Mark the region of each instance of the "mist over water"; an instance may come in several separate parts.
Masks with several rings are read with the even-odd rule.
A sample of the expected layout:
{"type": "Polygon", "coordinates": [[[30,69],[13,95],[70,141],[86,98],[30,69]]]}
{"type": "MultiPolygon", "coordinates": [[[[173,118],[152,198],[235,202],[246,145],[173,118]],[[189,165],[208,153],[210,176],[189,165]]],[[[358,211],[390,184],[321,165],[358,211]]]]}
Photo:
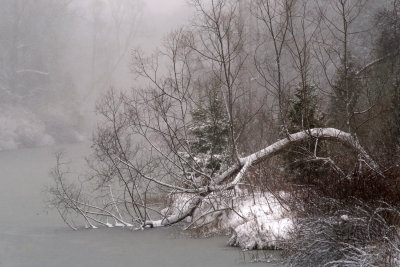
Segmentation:
{"type": "MultiPolygon", "coordinates": [[[[152,229],[145,231],[132,231],[128,229],[116,228],[104,228],[92,230],[81,229],[74,232],[63,223],[56,210],[46,208],[46,196],[43,192],[44,187],[50,183],[49,171],[55,163],[54,153],[64,151],[67,159],[71,161],[70,169],[77,175],[85,170],[85,157],[89,151],[89,146],[86,142],[81,144],[56,146],[0,152],[0,167],[2,171],[0,175],[0,266],[35,266],[39,267],[52,266],[178,266],[243,266],[244,261],[242,252],[238,249],[226,247],[227,237],[222,237],[210,239],[192,239],[179,233],[177,228],[152,229]]],[[[265,264],[252,264],[249,266],[265,266],[265,264]]],[[[246,260],[250,259],[248,254],[246,260]]]]}
{"type": "Polygon", "coordinates": [[[87,140],[96,124],[95,105],[101,95],[111,88],[124,89],[130,88],[136,84],[130,70],[132,49],[140,47],[148,53],[159,45],[164,35],[184,22],[188,17],[187,6],[184,0],[165,1],[153,0],[148,1],[134,0],[105,1],[101,0],[72,1],[68,0],[0,0],[0,150],[4,150],[64,143],[70,143],[87,140]]]}

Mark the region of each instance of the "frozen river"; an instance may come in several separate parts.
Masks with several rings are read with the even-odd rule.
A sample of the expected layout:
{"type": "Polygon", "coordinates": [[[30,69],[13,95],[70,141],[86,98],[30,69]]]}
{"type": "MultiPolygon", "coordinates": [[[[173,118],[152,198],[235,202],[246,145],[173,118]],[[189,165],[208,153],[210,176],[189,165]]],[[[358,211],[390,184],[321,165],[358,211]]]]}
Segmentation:
{"type": "MultiPolygon", "coordinates": [[[[250,252],[245,254],[238,249],[226,247],[227,236],[208,239],[193,239],[179,233],[177,228],[152,229],[141,231],[131,231],[127,229],[102,229],[73,231],[65,226],[55,210],[46,211],[45,204],[46,196],[43,192],[44,187],[52,182],[48,173],[55,163],[54,154],[61,150],[66,151],[67,158],[73,160],[72,168],[82,170],[84,163],[84,158],[88,153],[88,146],[83,144],[60,147],[53,147],[0,152],[0,266],[143,266],[255,266],[279,266],[265,263],[247,263],[247,260],[265,253],[250,252]]],[[[275,257],[273,252],[267,256],[275,257]]]]}

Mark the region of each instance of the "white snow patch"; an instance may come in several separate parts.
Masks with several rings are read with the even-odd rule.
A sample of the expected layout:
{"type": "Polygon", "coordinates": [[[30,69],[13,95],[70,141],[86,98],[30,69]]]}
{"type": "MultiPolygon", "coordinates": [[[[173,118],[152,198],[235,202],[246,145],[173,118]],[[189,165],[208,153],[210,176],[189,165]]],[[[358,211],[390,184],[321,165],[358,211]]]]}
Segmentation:
{"type": "MultiPolygon", "coordinates": [[[[171,197],[171,205],[168,207],[164,208],[161,212],[165,217],[173,215],[177,215],[183,213],[190,206],[191,202],[193,199],[193,195],[189,194],[173,194],[171,197]]],[[[189,222],[190,222],[191,217],[190,216],[184,221],[189,222]]]]}
{"type": "Polygon", "coordinates": [[[293,224],[292,220],[289,216],[289,212],[285,210],[283,204],[271,194],[256,194],[253,196],[247,196],[240,199],[237,205],[236,212],[231,211],[227,213],[227,220],[221,219],[227,224],[224,226],[233,229],[232,235],[228,243],[233,246],[237,246],[243,249],[272,249],[279,248],[281,242],[289,238],[289,232],[292,228],[293,224]]]}
{"type": "MultiPolygon", "coordinates": [[[[237,246],[243,249],[249,250],[256,249],[275,249],[280,247],[280,243],[289,238],[289,233],[293,226],[293,222],[288,211],[285,208],[283,203],[270,193],[257,193],[251,194],[243,189],[241,196],[235,195],[232,191],[219,195],[212,194],[208,197],[204,199],[201,205],[195,212],[192,217],[188,217],[186,221],[192,223],[195,228],[204,225],[208,226],[203,234],[208,235],[224,233],[230,233],[231,235],[228,244],[232,246],[237,246]],[[203,214],[208,215],[200,217],[203,214]]],[[[176,214],[183,211],[190,201],[192,195],[188,194],[178,194],[173,196],[172,205],[161,212],[165,215],[170,214],[176,214]]],[[[286,195],[282,192],[278,198],[284,199],[286,195]]]]}

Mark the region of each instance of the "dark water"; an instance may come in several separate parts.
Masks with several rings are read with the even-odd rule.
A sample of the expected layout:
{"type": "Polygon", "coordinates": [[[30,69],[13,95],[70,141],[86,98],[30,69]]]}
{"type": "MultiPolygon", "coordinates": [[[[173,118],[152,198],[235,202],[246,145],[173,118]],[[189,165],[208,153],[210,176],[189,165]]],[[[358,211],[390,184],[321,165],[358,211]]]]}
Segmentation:
{"type": "Polygon", "coordinates": [[[272,253],[250,252],[246,254],[237,249],[226,246],[227,237],[220,237],[208,239],[193,239],[181,234],[177,228],[150,229],[143,231],[133,231],[126,229],[100,229],[72,231],[64,225],[55,210],[45,210],[45,196],[43,188],[52,182],[48,172],[55,164],[54,153],[61,150],[67,151],[67,155],[73,162],[72,169],[83,170],[84,156],[88,154],[87,144],[59,147],[42,148],[0,152],[0,266],[130,266],[278,266],[266,263],[247,263],[253,258],[266,256],[274,258],[278,254],[272,253]]]}

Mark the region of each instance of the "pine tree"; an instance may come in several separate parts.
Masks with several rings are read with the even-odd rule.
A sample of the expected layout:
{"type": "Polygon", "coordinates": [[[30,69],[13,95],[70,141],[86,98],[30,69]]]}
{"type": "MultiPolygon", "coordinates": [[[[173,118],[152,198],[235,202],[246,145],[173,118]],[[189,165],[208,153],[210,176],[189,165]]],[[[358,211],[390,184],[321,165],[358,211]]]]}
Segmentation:
{"type": "Polygon", "coordinates": [[[292,107],[289,113],[289,125],[288,130],[291,132],[295,132],[322,126],[321,122],[321,118],[317,118],[317,109],[318,99],[317,99],[315,86],[312,85],[298,86],[295,93],[295,100],[292,101],[292,107]]]}
{"type": "Polygon", "coordinates": [[[342,66],[338,68],[332,89],[333,96],[331,97],[329,114],[330,122],[329,124],[333,127],[352,133],[356,129],[356,125],[354,113],[356,109],[358,102],[361,90],[361,84],[360,79],[356,76],[357,71],[356,66],[353,62],[348,62],[346,66],[343,63],[342,66]]]}
{"type": "Polygon", "coordinates": [[[369,90],[369,94],[372,99],[373,107],[368,113],[364,114],[366,123],[362,126],[368,131],[368,138],[364,143],[370,144],[370,150],[382,158],[392,160],[400,156],[400,56],[400,1],[395,1],[396,5],[391,10],[387,9],[380,10],[377,14],[374,22],[377,27],[377,31],[378,37],[376,41],[374,49],[375,53],[375,58],[379,60],[377,64],[373,65],[366,74],[366,84],[369,90]]]}
{"type": "Polygon", "coordinates": [[[386,125],[380,128],[385,132],[389,134],[388,140],[398,153],[400,149],[400,54],[399,50],[400,44],[400,2],[394,0],[394,6],[392,10],[384,10],[377,14],[377,23],[379,31],[379,36],[376,47],[377,55],[378,58],[384,58],[383,63],[376,66],[375,71],[377,74],[378,85],[376,89],[381,91],[379,100],[381,105],[386,107],[386,109],[390,111],[385,116],[386,125]]]}
{"type": "Polygon", "coordinates": [[[230,145],[229,142],[229,121],[220,91],[218,89],[218,83],[214,82],[207,88],[203,90],[204,95],[200,97],[199,105],[191,112],[192,118],[192,124],[190,128],[190,134],[192,138],[189,142],[192,156],[192,160],[195,160],[197,165],[202,169],[202,171],[212,176],[214,174],[222,170],[224,165],[228,164],[229,158],[228,153],[230,145]]]}
{"type": "MultiPolygon", "coordinates": [[[[318,114],[318,102],[315,85],[306,85],[297,87],[294,95],[295,99],[291,102],[291,109],[288,116],[288,130],[291,132],[296,132],[318,127],[323,127],[323,117],[318,114]]],[[[291,181],[292,180],[299,183],[308,183],[312,180],[320,175],[324,169],[322,168],[320,163],[310,161],[310,158],[314,155],[316,140],[311,139],[292,146],[284,156],[284,159],[288,166],[288,175],[291,181]]],[[[324,153],[323,142],[318,142],[316,151],[318,156],[320,156],[324,153]]]]}

